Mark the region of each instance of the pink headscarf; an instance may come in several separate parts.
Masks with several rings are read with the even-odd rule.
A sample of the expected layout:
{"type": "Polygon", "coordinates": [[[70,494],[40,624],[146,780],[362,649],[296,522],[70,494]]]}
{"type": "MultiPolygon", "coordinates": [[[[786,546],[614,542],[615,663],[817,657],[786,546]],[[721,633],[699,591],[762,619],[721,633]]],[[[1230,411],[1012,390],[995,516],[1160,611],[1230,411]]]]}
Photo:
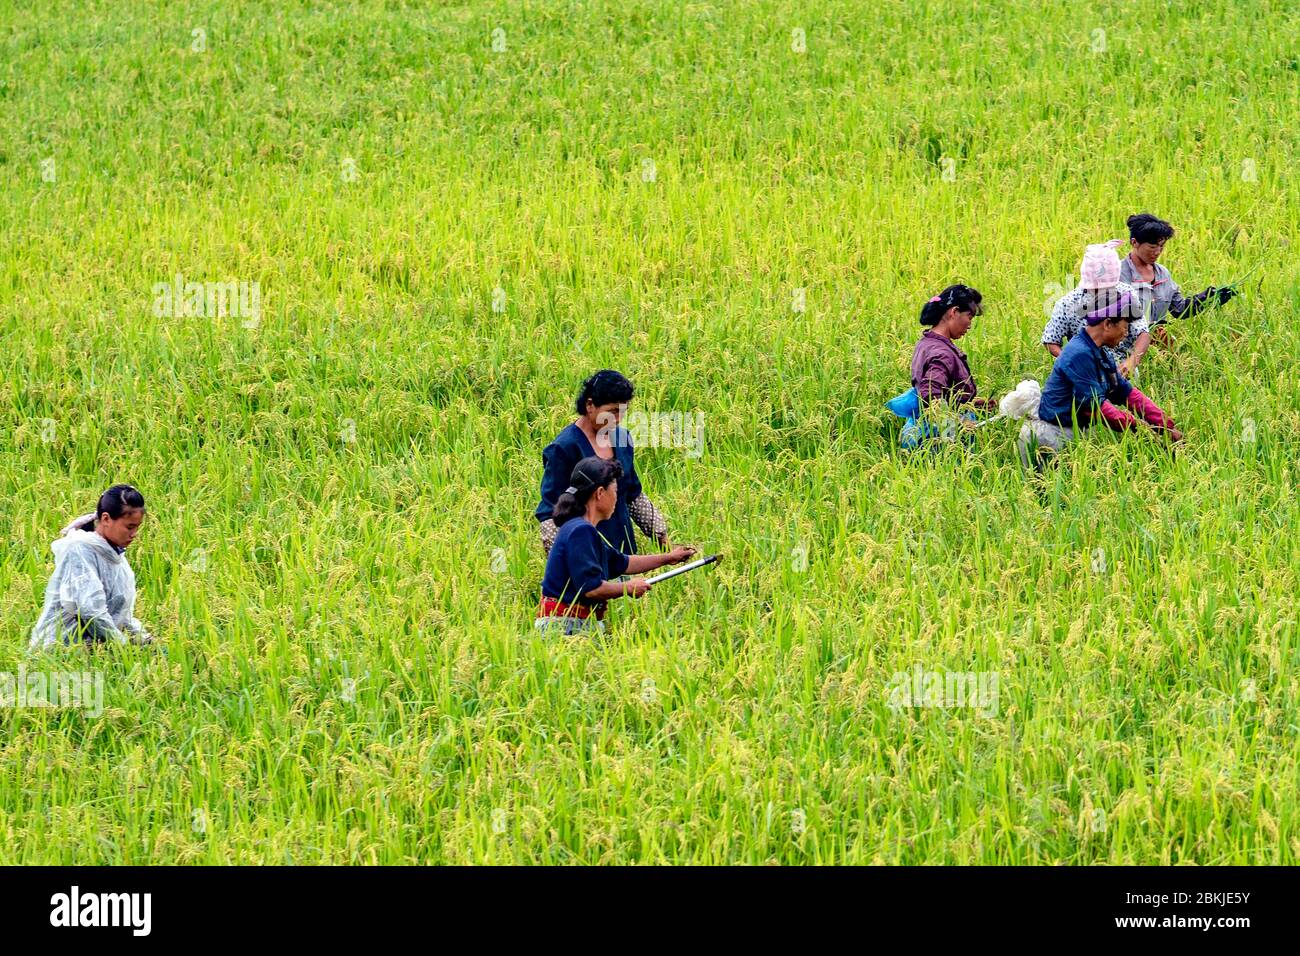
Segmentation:
{"type": "Polygon", "coordinates": [[[1101,244],[1090,244],[1086,247],[1080,268],[1080,288],[1093,290],[1114,288],[1119,282],[1121,263],[1117,251],[1124,240],[1114,239],[1101,244]]]}

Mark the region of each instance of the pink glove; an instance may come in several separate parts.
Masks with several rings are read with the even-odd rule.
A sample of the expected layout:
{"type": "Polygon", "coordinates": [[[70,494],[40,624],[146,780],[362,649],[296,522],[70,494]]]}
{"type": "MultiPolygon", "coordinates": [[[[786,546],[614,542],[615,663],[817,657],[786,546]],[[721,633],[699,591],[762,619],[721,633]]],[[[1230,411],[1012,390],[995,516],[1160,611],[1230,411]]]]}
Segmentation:
{"type": "Polygon", "coordinates": [[[1167,428],[1175,426],[1172,419],[1168,416],[1153,402],[1134,386],[1129,394],[1125,404],[1128,408],[1132,409],[1151,425],[1157,428],[1167,428]]]}
{"type": "Polygon", "coordinates": [[[1117,407],[1107,400],[1101,403],[1100,410],[1104,423],[1113,430],[1121,431],[1137,427],[1137,420],[1131,415],[1117,407]]]}

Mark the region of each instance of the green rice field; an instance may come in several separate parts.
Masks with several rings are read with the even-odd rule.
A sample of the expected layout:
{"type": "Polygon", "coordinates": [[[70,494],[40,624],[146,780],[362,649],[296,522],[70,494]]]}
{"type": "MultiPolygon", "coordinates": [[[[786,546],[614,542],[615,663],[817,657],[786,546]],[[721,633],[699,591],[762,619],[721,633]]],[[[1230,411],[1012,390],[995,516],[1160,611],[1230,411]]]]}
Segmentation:
{"type": "Polygon", "coordinates": [[[1263,0],[1083,4],[906,0],[724,3],[72,2],[0,3],[0,520],[0,673],[97,672],[103,707],[0,706],[0,863],[407,864],[1295,864],[1300,857],[1299,380],[1289,346],[1300,315],[1300,7],[1263,0]],[[1038,339],[1052,302],[1074,285],[1084,244],[1126,237],[1125,216],[1145,210],[1175,225],[1163,262],[1188,293],[1254,272],[1231,304],[1182,322],[1145,359],[1138,383],[1187,434],[1177,451],[1141,435],[1089,434],[1039,476],[1021,470],[1010,420],[930,454],[902,455],[886,400],[906,389],[921,304],[953,281],[978,287],[986,310],[962,342],[983,395],[998,396],[1051,368],[1038,339]],[[618,368],[637,385],[632,411],[699,416],[703,454],[672,442],[643,442],[637,468],[673,537],[726,559],[612,606],[605,634],[547,638],[532,629],[544,563],[535,517],[544,446],[570,421],[581,380],[599,368],[618,368]],[[118,480],[142,490],[150,516],[129,554],[154,647],[28,652],[60,529],[118,480]],[[966,674],[978,699],[898,699],[966,674]]]}

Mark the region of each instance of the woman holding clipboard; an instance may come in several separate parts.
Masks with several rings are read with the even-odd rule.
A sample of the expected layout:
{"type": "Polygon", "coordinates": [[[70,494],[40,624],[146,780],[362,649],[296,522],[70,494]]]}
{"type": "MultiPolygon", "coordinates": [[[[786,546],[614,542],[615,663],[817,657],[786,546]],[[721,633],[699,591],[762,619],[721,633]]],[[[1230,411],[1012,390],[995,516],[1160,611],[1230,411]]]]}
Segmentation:
{"type": "Polygon", "coordinates": [[[535,628],[548,633],[570,634],[588,630],[602,631],[607,602],[625,596],[642,597],[653,585],[642,576],[625,581],[616,580],[624,574],[638,574],[687,561],[696,553],[692,547],[677,547],[664,554],[628,555],[613,546],[598,528],[615,513],[619,496],[618,481],[623,473],[619,461],[590,456],[579,461],[571,473],[569,485],[557,499],[551,516],[558,530],[548,556],[535,628]]]}

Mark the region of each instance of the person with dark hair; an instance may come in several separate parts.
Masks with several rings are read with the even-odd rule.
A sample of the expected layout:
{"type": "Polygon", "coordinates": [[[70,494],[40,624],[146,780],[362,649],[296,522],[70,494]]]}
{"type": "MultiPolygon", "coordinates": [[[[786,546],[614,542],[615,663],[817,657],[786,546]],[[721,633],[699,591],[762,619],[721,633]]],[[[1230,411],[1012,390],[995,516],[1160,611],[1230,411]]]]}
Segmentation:
{"type": "Polygon", "coordinates": [[[568,483],[574,467],[583,458],[595,456],[604,460],[616,460],[623,468],[622,492],[614,513],[598,528],[621,552],[634,555],[637,551],[633,523],[663,550],[671,549],[666,519],[644,493],[634,465],[634,450],[630,435],[619,425],[634,393],[632,383],[619,372],[607,369],[596,372],[583,382],[575,403],[577,419],[563,429],[543,451],[543,470],[539,503],[535,510],[544,552],[549,552],[559,529],[551,516],[557,500],[568,483]]]}
{"type": "Polygon", "coordinates": [[[1021,461],[1027,466],[1041,464],[1043,455],[1058,452],[1099,418],[1110,429],[1117,431],[1136,429],[1140,421],[1178,443],[1183,437],[1171,418],[1122,375],[1109,349],[1126,337],[1132,320],[1125,313],[1112,316],[1095,316],[1089,319],[1083,332],[1071,338],[1055,361],[1036,411],[1022,426],[1017,444],[1021,461]]]}
{"type": "Polygon", "coordinates": [[[558,530],[548,555],[535,627],[542,630],[557,630],[566,634],[591,628],[602,630],[607,601],[628,595],[640,598],[652,587],[640,576],[628,581],[614,580],[625,574],[638,574],[670,564],[684,562],[694,555],[694,549],[680,546],[665,554],[641,555],[623,553],[598,530],[615,512],[619,498],[619,481],[623,474],[620,462],[591,455],[580,460],[570,474],[570,483],[559,496],[551,513],[558,530]]]}
{"type": "Polygon", "coordinates": [[[891,401],[887,406],[906,419],[900,438],[901,447],[912,450],[929,437],[955,438],[957,424],[974,421],[975,417],[970,411],[959,411],[963,405],[986,411],[997,406],[993,400],[979,396],[966,354],[954,344],[971,328],[974,317],[982,313],[982,296],[976,289],[955,283],[927,301],[920,311],[920,323],[927,328],[915,347],[911,364],[912,390],[891,401]]]}
{"type": "Polygon", "coordinates": [[[46,589],[43,609],[32,633],[30,646],[35,649],[70,643],[101,644],[106,642],[147,644],[153,640],[134,616],[136,594],[134,574],[124,554],[135,538],[145,518],[145,500],[139,491],[130,485],[120,484],[111,487],[99,497],[95,512],[79,517],[65,527],[51,547],[55,557],[55,568],[46,589]]]}
{"type": "Polygon", "coordinates": [[[911,367],[913,385],[921,402],[941,401],[956,405],[969,404],[986,411],[996,404],[993,400],[979,396],[966,355],[953,344],[970,330],[975,317],[982,313],[982,295],[968,285],[950,285],[928,301],[921,310],[920,323],[928,327],[915,347],[911,367]]]}
{"type": "Polygon", "coordinates": [[[1174,235],[1174,229],[1169,223],[1149,213],[1130,215],[1127,220],[1130,236],[1130,250],[1121,264],[1120,279],[1134,290],[1151,326],[1164,342],[1168,317],[1181,318],[1190,317],[1210,307],[1228,302],[1237,293],[1231,288],[1210,286],[1189,298],[1185,297],[1167,268],[1158,262],[1168,239],[1174,235]]]}
{"type": "Polygon", "coordinates": [[[1087,245],[1081,262],[1079,285],[1056,302],[1040,341],[1053,358],[1059,357],[1066,342],[1077,336],[1096,319],[1124,315],[1130,319],[1126,335],[1113,346],[1107,346],[1107,351],[1128,376],[1137,368],[1150,345],[1151,335],[1135,290],[1121,279],[1121,265],[1116,249],[1122,244],[1122,240],[1111,240],[1105,243],[1087,245]]]}

